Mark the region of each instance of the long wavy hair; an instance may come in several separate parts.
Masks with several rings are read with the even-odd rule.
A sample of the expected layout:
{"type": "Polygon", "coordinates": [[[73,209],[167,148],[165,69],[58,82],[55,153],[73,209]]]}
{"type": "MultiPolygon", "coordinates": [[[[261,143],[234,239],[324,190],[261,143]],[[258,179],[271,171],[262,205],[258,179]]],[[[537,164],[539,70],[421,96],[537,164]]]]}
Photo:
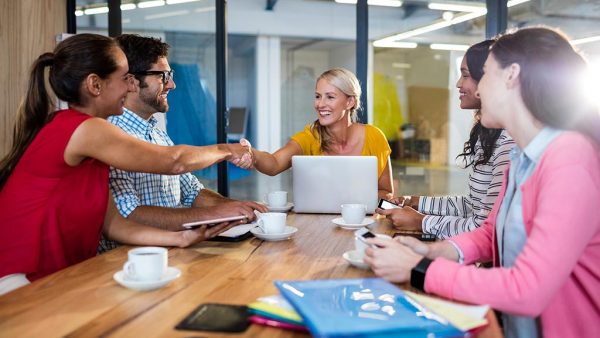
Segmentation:
{"type": "MultiPolygon", "coordinates": [[[[471,165],[477,166],[488,163],[493,155],[496,143],[502,132],[502,129],[492,129],[484,127],[481,123],[480,118],[480,110],[478,109],[475,114],[476,120],[470,132],[469,138],[464,144],[463,153],[459,154],[457,158],[462,157],[467,168],[471,165]],[[479,140],[484,154],[475,159],[475,147],[478,140],[479,140]]],[[[483,66],[489,54],[490,47],[494,42],[494,40],[486,40],[471,46],[467,51],[465,55],[468,70],[471,77],[478,83],[481,79],[483,75],[483,66]]]]}
{"type": "Polygon", "coordinates": [[[54,93],[60,100],[73,104],[82,105],[80,89],[82,83],[88,75],[93,73],[104,79],[114,72],[117,68],[113,53],[118,46],[114,40],[100,35],[92,34],[79,34],[65,40],[58,44],[53,53],[45,53],[39,56],[31,67],[26,94],[17,112],[16,120],[13,131],[13,143],[8,153],[0,162],[0,190],[2,189],[29,145],[41,130],[54,117],[55,104],[46,87],[45,80],[45,71],[48,66],[48,81],[54,93]]]}
{"type": "MultiPolygon", "coordinates": [[[[317,79],[316,84],[322,79],[326,80],[328,83],[334,86],[346,95],[350,97],[354,97],[355,105],[350,110],[351,121],[356,123],[358,111],[361,107],[360,97],[361,95],[361,89],[359,81],[351,71],[343,68],[333,68],[322,73],[317,79]]],[[[326,152],[330,150],[333,142],[333,138],[325,126],[323,127],[317,118],[310,127],[312,133],[316,135],[320,142],[320,147],[322,152],[326,152]]]]}

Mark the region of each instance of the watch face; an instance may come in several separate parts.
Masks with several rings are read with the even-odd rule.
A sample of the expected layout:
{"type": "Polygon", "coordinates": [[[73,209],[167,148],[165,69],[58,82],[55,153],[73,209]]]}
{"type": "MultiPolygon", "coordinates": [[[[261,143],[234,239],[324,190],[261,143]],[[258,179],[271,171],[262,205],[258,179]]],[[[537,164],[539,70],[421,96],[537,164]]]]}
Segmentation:
{"type": "Polygon", "coordinates": [[[424,287],[426,270],[432,262],[432,260],[425,257],[420,260],[418,264],[411,270],[410,285],[424,292],[424,287]]]}

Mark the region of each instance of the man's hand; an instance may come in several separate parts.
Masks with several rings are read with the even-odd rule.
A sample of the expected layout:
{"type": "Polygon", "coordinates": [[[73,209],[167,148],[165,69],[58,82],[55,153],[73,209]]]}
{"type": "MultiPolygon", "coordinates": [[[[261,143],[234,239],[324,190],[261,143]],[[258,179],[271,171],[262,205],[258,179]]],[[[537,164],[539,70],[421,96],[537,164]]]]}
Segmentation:
{"type": "Polygon", "coordinates": [[[235,143],[231,144],[227,144],[228,149],[232,154],[228,157],[226,159],[235,165],[239,166],[239,163],[245,163],[249,161],[252,162],[252,154],[250,146],[243,145],[240,143],[235,143]]]}
{"type": "Polygon", "coordinates": [[[405,282],[409,280],[411,271],[423,257],[423,255],[416,253],[412,248],[392,239],[380,238],[371,238],[366,241],[377,246],[377,248],[368,247],[365,251],[364,262],[369,265],[375,274],[391,282],[405,282]]]}
{"type": "Polygon", "coordinates": [[[243,138],[242,138],[239,143],[242,147],[244,147],[248,150],[249,154],[250,155],[246,154],[240,158],[232,160],[231,162],[235,165],[241,168],[246,169],[253,169],[254,167],[255,159],[251,144],[247,139],[243,138]]]}
{"type": "Polygon", "coordinates": [[[239,201],[231,200],[233,201],[224,202],[219,204],[215,206],[208,207],[208,210],[210,210],[210,215],[214,215],[214,218],[219,218],[239,215],[243,215],[247,217],[247,221],[250,222],[254,221],[256,217],[253,210],[257,210],[260,212],[268,212],[268,208],[262,204],[250,201],[239,201]]]}
{"type": "Polygon", "coordinates": [[[245,223],[244,219],[243,221],[225,222],[216,225],[209,228],[206,224],[196,229],[187,230],[179,231],[178,233],[180,236],[179,247],[184,248],[205,240],[215,237],[219,234],[235,226],[245,223]]]}
{"type": "Polygon", "coordinates": [[[415,230],[422,231],[422,222],[425,215],[420,213],[411,207],[409,206],[403,206],[405,207],[384,210],[379,208],[376,211],[377,213],[385,216],[392,221],[393,224],[396,228],[401,229],[415,230]]]}

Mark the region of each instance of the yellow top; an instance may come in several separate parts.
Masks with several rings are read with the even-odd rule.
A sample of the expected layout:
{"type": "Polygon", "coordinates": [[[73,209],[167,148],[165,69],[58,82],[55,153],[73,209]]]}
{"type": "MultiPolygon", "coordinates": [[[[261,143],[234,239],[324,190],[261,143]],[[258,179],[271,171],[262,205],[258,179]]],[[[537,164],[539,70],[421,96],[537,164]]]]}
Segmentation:
{"type": "MultiPolygon", "coordinates": [[[[386,167],[389,157],[391,153],[391,149],[382,131],[376,127],[371,125],[365,124],[365,138],[363,147],[361,152],[361,156],[376,156],[378,161],[378,174],[380,177],[386,167]]],[[[302,149],[304,155],[322,155],[319,139],[310,131],[310,124],[305,127],[303,131],[297,133],[290,138],[297,142],[302,149]]]]}

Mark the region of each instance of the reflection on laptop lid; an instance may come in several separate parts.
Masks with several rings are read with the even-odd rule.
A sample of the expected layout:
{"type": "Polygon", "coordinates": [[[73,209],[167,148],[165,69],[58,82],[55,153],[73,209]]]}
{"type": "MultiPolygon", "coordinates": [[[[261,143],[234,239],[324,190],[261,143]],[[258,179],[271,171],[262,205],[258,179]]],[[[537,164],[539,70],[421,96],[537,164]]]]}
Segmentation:
{"type": "Polygon", "coordinates": [[[367,213],[373,213],[377,205],[378,189],[377,160],[375,156],[292,156],[292,164],[294,207],[294,211],[300,213],[341,213],[341,204],[348,203],[358,203],[367,204],[367,213]]]}

